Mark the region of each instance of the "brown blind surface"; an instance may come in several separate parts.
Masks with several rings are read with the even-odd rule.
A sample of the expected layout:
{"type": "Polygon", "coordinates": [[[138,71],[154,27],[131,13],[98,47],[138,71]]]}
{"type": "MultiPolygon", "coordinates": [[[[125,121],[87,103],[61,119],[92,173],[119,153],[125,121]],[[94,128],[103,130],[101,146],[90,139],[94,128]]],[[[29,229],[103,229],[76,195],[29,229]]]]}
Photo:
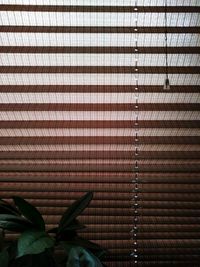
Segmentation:
{"type": "MultiPolygon", "coordinates": [[[[89,1],[90,5],[80,0],[74,5],[60,1],[37,1],[3,0],[0,6],[0,150],[0,197],[9,200],[14,195],[22,196],[38,207],[45,219],[48,228],[55,226],[64,210],[76,199],[89,190],[94,192],[94,199],[79,219],[88,226],[80,235],[98,243],[110,251],[104,262],[110,267],[172,267],[200,267],[200,262],[200,123],[200,70],[199,13],[200,9],[198,1],[171,1],[166,10],[163,1],[140,0],[136,1],[89,1]],[[164,15],[167,11],[168,54],[170,90],[163,90],[166,69],[165,60],[165,32],[164,15]]],[[[7,239],[15,238],[13,234],[8,234],[7,239]]]]}

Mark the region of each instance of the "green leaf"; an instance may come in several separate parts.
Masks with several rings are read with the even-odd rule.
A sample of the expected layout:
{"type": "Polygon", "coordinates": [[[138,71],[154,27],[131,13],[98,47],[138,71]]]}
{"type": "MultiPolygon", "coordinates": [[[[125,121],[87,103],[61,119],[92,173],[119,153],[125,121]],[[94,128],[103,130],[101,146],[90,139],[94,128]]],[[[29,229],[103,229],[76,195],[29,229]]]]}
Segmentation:
{"type": "Polygon", "coordinates": [[[1,205],[0,208],[0,214],[11,214],[16,215],[16,213],[14,212],[6,206],[1,205]]]}
{"type": "Polygon", "coordinates": [[[102,265],[98,258],[90,252],[81,247],[72,247],[69,252],[68,257],[67,264],[66,262],[66,267],[70,267],[74,266],[79,267],[102,267],[102,265]]]}
{"type": "Polygon", "coordinates": [[[102,250],[96,251],[94,252],[95,256],[101,260],[104,259],[105,255],[109,252],[103,249],[102,250]]]}
{"type": "Polygon", "coordinates": [[[65,229],[65,231],[78,230],[84,229],[86,226],[82,224],[76,219],[74,219],[65,229]]]}
{"type": "Polygon", "coordinates": [[[33,226],[30,222],[25,219],[15,215],[9,214],[0,214],[0,227],[6,230],[13,231],[20,231],[18,232],[24,231],[28,229],[33,228],[33,226]]]}
{"type": "Polygon", "coordinates": [[[4,240],[5,234],[3,229],[0,229],[0,251],[3,249],[4,245],[4,240]]]}
{"type": "MultiPolygon", "coordinates": [[[[77,220],[76,219],[69,225],[68,225],[62,233],[63,234],[64,234],[69,231],[74,231],[84,229],[86,226],[82,224],[77,220]]],[[[56,228],[53,228],[49,230],[48,229],[48,233],[57,233],[58,231],[58,227],[54,227],[56,228]]]]}
{"type": "Polygon", "coordinates": [[[9,258],[11,262],[16,258],[17,248],[17,241],[16,240],[12,242],[11,243],[7,248],[8,254],[9,254],[9,258]]]}
{"type": "Polygon", "coordinates": [[[0,266],[3,267],[8,267],[9,261],[9,255],[7,251],[8,250],[4,250],[0,252],[0,266]]]}
{"type": "Polygon", "coordinates": [[[7,214],[20,215],[20,213],[16,208],[6,201],[0,198],[0,214],[7,214]]]}
{"type": "Polygon", "coordinates": [[[45,232],[40,232],[32,230],[33,231],[27,231],[23,233],[22,234],[19,239],[18,241],[17,252],[17,257],[19,257],[30,254],[38,254],[44,251],[46,250],[44,249],[50,248],[54,246],[54,240],[45,232]]]}
{"type": "Polygon", "coordinates": [[[2,221],[4,222],[0,222],[0,227],[4,229],[5,230],[16,232],[22,232],[30,228],[24,226],[24,225],[13,222],[8,222],[2,221]]]}
{"type": "Polygon", "coordinates": [[[18,197],[13,197],[15,204],[19,209],[20,211],[23,215],[25,217],[29,220],[35,225],[37,229],[42,230],[42,231],[45,230],[45,223],[42,217],[42,216],[38,210],[32,205],[23,199],[24,198],[18,197]]]}
{"type": "Polygon", "coordinates": [[[63,215],[60,221],[58,229],[58,232],[60,232],[66,229],[73,220],[77,218],[76,217],[80,215],[84,209],[88,206],[93,197],[93,193],[91,192],[89,192],[83,196],[72,204],[66,211],[63,215]]]}
{"type": "Polygon", "coordinates": [[[79,256],[77,251],[75,249],[71,249],[70,253],[69,254],[68,261],[67,259],[66,267],[72,267],[70,266],[77,267],[81,267],[80,264],[79,256]]]}
{"type": "Polygon", "coordinates": [[[107,251],[105,250],[97,244],[94,243],[84,239],[78,236],[72,240],[62,241],[61,240],[60,245],[67,251],[69,251],[71,247],[80,247],[80,246],[84,248],[94,254],[97,258],[102,259],[107,253],[107,251]]]}

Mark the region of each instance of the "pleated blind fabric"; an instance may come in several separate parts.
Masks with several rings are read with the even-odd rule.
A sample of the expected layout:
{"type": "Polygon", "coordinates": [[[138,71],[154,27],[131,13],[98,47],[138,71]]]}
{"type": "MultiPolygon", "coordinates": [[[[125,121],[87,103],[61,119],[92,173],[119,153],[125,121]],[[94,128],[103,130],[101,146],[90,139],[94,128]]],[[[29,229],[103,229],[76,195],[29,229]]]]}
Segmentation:
{"type": "Polygon", "coordinates": [[[109,266],[116,267],[174,266],[200,267],[200,128],[200,65],[200,36],[200,6],[198,0],[182,1],[168,0],[167,11],[163,0],[152,1],[148,0],[130,1],[132,0],[88,1],[2,0],[0,7],[0,183],[0,197],[7,199],[14,195],[22,196],[38,207],[42,213],[49,227],[55,226],[66,207],[87,191],[94,191],[94,198],[89,207],[79,219],[89,227],[81,235],[98,243],[110,251],[104,262],[109,266]],[[163,90],[166,69],[165,60],[165,12],[167,12],[167,21],[168,51],[170,90],[163,90]]]}

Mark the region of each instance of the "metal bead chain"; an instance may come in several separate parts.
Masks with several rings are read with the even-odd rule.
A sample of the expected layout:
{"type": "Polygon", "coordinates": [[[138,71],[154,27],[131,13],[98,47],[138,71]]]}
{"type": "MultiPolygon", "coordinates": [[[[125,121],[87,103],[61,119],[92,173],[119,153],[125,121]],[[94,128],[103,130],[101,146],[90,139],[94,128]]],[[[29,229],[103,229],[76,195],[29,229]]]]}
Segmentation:
{"type": "Polygon", "coordinates": [[[139,181],[139,164],[138,160],[139,156],[139,106],[139,100],[138,73],[138,21],[138,13],[137,0],[135,0],[135,4],[134,8],[135,14],[135,22],[134,33],[135,37],[134,44],[134,54],[135,58],[134,67],[135,82],[134,91],[134,117],[135,115],[134,122],[134,165],[133,167],[134,177],[132,181],[133,187],[134,185],[133,191],[134,195],[133,200],[133,229],[131,230],[132,234],[133,246],[133,253],[132,251],[131,255],[133,258],[134,262],[134,266],[138,266],[138,211],[139,205],[138,201],[139,181]]]}

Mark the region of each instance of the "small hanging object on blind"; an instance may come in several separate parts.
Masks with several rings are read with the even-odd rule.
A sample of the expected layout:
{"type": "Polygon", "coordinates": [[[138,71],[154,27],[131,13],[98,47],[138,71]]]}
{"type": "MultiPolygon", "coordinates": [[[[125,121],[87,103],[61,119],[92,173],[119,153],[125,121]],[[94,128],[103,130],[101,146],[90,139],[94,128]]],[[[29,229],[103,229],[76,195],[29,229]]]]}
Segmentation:
{"type": "Polygon", "coordinates": [[[169,79],[170,78],[166,77],[164,82],[164,86],[163,89],[166,90],[170,90],[170,84],[169,79]]]}
{"type": "Polygon", "coordinates": [[[166,75],[163,88],[165,90],[170,90],[170,83],[168,75],[168,36],[167,21],[167,0],[165,0],[165,55],[166,71],[166,75]]]}

